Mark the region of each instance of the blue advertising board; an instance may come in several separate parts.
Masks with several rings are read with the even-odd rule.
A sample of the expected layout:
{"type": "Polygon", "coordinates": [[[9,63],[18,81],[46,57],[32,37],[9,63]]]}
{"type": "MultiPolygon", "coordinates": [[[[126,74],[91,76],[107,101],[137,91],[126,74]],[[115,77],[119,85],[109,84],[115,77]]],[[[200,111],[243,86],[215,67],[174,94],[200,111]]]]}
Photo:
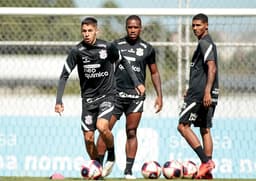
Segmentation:
{"type": "MultiPolygon", "coordinates": [[[[80,117],[38,116],[0,116],[0,176],[49,176],[56,172],[62,173],[65,177],[81,177],[80,172],[82,163],[89,159],[85,149],[82,133],[80,126],[80,117]]],[[[255,155],[256,149],[254,145],[256,138],[254,130],[256,127],[256,119],[230,119],[219,118],[214,120],[214,126],[212,129],[212,133],[214,141],[214,153],[213,158],[216,164],[216,167],[213,172],[215,178],[256,178],[256,160],[255,155]]],[[[175,159],[181,161],[191,160],[195,162],[199,165],[199,159],[177,131],[177,118],[152,118],[144,116],[141,121],[138,131],[138,137],[139,147],[133,169],[135,176],[142,177],[140,170],[144,162],[151,160],[156,160],[162,165],[169,160],[175,159]]],[[[125,122],[123,116],[113,129],[115,138],[116,162],[113,171],[109,177],[122,177],[125,164],[125,129],[124,131],[125,122]]],[[[199,135],[199,131],[195,128],[197,134],[199,135]]]]}

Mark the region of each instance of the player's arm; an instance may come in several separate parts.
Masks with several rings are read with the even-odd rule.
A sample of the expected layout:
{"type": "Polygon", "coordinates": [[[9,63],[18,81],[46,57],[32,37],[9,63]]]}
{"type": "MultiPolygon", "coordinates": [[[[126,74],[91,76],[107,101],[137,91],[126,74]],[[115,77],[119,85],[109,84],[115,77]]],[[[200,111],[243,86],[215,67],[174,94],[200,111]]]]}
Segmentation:
{"type": "Polygon", "coordinates": [[[217,69],[215,60],[215,56],[213,46],[210,42],[205,40],[201,40],[199,43],[201,50],[201,51],[204,56],[204,61],[207,67],[207,79],[205,87],[203,100],[203,104],[205,107],[209,107],[212,103],[211,91],[215,78],[217,69]]]}
{"type": "Polygon", "coordinates": [[[205,107],[209,107],[212,104],[211,91],[215,78],[216,72],[217,70],[216,65],[214,60],[209,60],[206,62],[207,64],[208,69],[207,74],[207,80],[205,88],[204,93],[203,103],[205,107]]]}
{"type": "Polygon", "coordinates": [[[163,105],[162,94],[161,81],[160,77],[160,73],[159,73],[155,58],[155,52],[154,48],[152,48],[149,56],[147,60],[149,68],[151,75],[151,79],[155,90],[157,95],[157,98],[156,98],[154,107],[156,108],[156,113],[159,113],[157,112],[161,111],[163,105]]]}
{"type": "Polygon", "coordinates": [[[70,74],[74,68],[76,64],[76,58],[74,51],[71,51],[63,67],[62,72],[59,79],[57,89],[56,101],[55,108],[55,112],[61,114],[64,110],[64,105],[62,101],[62,99],[64,92],[66,84],[70,74]]]}
{"type": "Polygon", "coordinates": [[[114,44],[115,43],[111,43],[111,51],[112,55],[114,58],[115,61],[116,59],[116,64],[117,64],[121,63],[128,73],[130,77],[134,84],[135,88],[138,93],[138,94],[143,95],[145,94],[145,86],[140,82],[139,81],[129,62],[122,56],[120,51],[118,49],[114,44]]]}
{"type": "Polygon", "coordinates": [[[159,113],[157,112],[161,111],[163,105],[162,94],[161,81],[159,72],[156,64],[151,64],[150,63],[149,68],[151,75],[151,79],[155,89],[157,96],[156,100],[155,101],[155,105],[154,105],[156,109],[156,113],[159,113]]]}

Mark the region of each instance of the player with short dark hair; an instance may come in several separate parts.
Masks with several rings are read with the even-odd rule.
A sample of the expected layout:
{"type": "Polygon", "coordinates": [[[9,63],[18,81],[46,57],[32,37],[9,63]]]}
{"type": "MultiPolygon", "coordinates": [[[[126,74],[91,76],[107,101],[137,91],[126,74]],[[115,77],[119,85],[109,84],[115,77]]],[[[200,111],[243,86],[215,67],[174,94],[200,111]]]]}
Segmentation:
{"type": "Polygon", "coordinates": [[[134,87],[136,87],[144,94],[144,87],[138,80],[127,60],[121,58],[120,53],[114,44],[97,38],[97,34],[98,30],[97,25],[97,20],[93,17],[86,17],[81,23],[81,32],[83,40],[74,47],[71,50],[67,58],[60,76],[58,85],[55,112],[61,114],[64,110],[62,99],[66,83],[73,69],[77,66],[80,83],[82,102],[81,127],[83,132],[87,152],[88,152],[90,159],[100,161],[99,158],[97,149],[94,142],[94,133],[97,128],[104,141],[107,146],[108,155],[107,160],[112,162],[115,160],[114,143],[113,136],[109,128],[109,121],[112,115],[114,108],[115,82],[114,71],[117,63],[118,66],[121,62],[127,72],[128,71],[134,87]]]}
{"type": "MultiPolygon", "coordinates": [[[[143,110],[143,106],[145,95],[138,95],[133,88],[131,79],[129,77],[129,72],[126,71],[122,65],[119,65],[115,73],[117,86],[117,91],[115,108],[112,117],[110,121],[110,129],[112,129],[117,120],[119,120],[123,113],[125,114],[126,118],[126,144],[125,148],[126,154],[126,167],[124,171],[125,177],[127,179],[133,179],[137,178],[132,175],[132,169],[134,162],[137,150],[138,145],[137,138],[137,129],[139,125],[141,118],[143,110]]],[[[142,30],[142,25],[140,17],[136,15],[130,15],[126,20],[126,27],[127,35],[120,39],[114,41],[114,42],[120,51],[124,59],[127,59],[130,63],[140,83],[145,84],[146,74],[146,67],[148,66],[151,74],[151,78],[157,95],[156,102],[155,100],[156,113],[162,109],[162,93],[160,75],[157,66],[155,58],[155,49],[148,43],[140,38],[141,28],[142,30]]],[[[98,142],[98,149],[101,156],[101,160],[104,160],[105,146],[100,136],[98,142]]],[[[109,174],[103,167],[103,175],[107,175],[109,174]]]]}
{"type": "Polygon", "coordinates": [[[213,147],[213,143],[210,129],[212,126],[212,119],[214,115],[215,108],[217,104],[219,91],[218,79],[217,52],[217,48],[208,32],[208,17],[204,14],[198,14],[193,17],[192,22],[192,28],[195,35],[198,39],[198,44],[193,56],[190,68],[189,86],[184,96],[184,103],[182,107],[181,111],[179,115],[179,119],[178,130],[198,156],[202,163],[199,169],[197,174],[197,178],[205,178],[212,177],[211,170],[216,166],[212,160],[213,147]],[[201,144],[197,136],[190,127],[192,123],[196,127],[200,127],[200,132],[203,143],[203,147],[201,144]]]}

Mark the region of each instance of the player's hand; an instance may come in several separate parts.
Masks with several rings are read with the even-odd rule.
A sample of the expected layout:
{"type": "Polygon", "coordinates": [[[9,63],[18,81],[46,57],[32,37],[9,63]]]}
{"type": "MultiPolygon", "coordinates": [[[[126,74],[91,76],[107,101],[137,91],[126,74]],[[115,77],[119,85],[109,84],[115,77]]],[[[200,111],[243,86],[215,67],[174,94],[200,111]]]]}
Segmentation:
{"type": "Polygon", "coordinates": [[[55,107],[55,111],[57,114],[58,112],[60,116],[61,116],[64,110],[64,105],[62,104],[56,104],[55,107]]]}
{"type": "Polygon", "coordinates": [[[187,90],[185,90],[183,94],[184,99],[187,95],[187,90]]]}
{"type": "Polygon", "coordinates": [[[140,84],[135,88],[138,94],[142,96],[143,95],[145,94],[145,86],[142,84],[140,84]]]}
{"type": "Polygon", "coordinates": [[[155,100],[155,105],[154,106],[156,111],[154,112],[156,113],[160,112],[162,109],[163,104],[162,99],[161,97],[157,97],[156,102],[155,100]]]}
{"type": "Polygon", "coordinates": [[[208,93],[204,95],[203,102],[204,107],[206,107],[206,108],[211,106],[212,102],[211,95],[212,94],[208,93]]]}

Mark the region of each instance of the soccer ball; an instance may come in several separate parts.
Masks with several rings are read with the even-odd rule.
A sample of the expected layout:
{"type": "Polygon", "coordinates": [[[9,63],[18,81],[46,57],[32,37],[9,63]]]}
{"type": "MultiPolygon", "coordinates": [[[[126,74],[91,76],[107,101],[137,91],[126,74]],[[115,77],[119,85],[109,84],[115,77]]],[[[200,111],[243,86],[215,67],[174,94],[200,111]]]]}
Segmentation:
{"type": "Polygon", "coordinates": [[[175,160],[173,160],[169,161],[165,162],[165,163],[162,168],[162,170],[163,174],[166,179],[170,179],[181,178],[183,175],[183,167],[181,163],[179,161],[175,160]]]}
{"type": "Polygon", "coordinates": [[[198,169],[196,164],[193,162],[189,160],[187,161],[186,161],[182,163],[183,165],[183,178],[191,179],[195,177],[197,173],[198,169]]]}
{"type": "Polygon", "coordinates": [[[161,168],[160,164],[156,161],[147,161],[149,162],[145,162],[142,167],[141,170],[141,172],[144,178],[149,179],[156,179],[160,177],[161,173],[161,168]]]}
{"type": "Polygon", "coordinates": [[[82,164],[81,174],[84,179],[95,180],[99,179],[102,175],[102,167],[100,163],[98,161],[94,160],[89,160],[91,161],[87,161],[83,166],[82,164]]]}

